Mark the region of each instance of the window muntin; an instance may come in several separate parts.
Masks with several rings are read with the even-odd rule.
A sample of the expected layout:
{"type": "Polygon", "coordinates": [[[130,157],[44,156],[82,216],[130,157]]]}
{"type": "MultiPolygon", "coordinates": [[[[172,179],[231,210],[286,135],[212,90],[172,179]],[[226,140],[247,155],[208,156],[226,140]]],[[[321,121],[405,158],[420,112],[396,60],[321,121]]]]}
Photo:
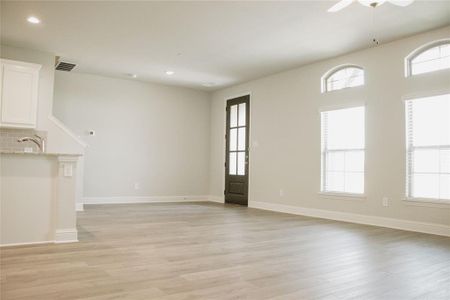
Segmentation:
{"type": "Polygon", "coordinates": [[[322,160],[321,192],[330,192],[360,194],[364,194],[364,175],[365,145],[365,107],[357,107],[321,112],[322,134],[322,160]]]}
{"type": "Polygon", "coordinates": [[[429,199],[450,200],[450,94],[416,99],[406,101],[407,155],[407,198],[422,198],[429,199]]]}
{"type": "Polygon", "coordinates": [[[415,55],[408,60],[409,68],[410,75],[415,75],[432,72],[436,71],[450,68],[450,41],[444,41],[439,44],[429,47],[415,55]]]}
{"type": "Polygon", "coordinates": [[[334,71],[332,73],[325,77],[324,84],[324,92],[327,92],[346,88],[359,86],[364,85],[365,81],[364,80],[364,69],[354,66],[348,66],[346,67],[341,67],[334,71]]]}
{"type": "Polygon", "coordinates": [[[239,104],[233,105],[230,108],[229,150],[229,175],[245,175],[245,165],[246,147],[247,149],[246,140],[246,126],[247,122],[246,117],[246,103],[239,104]]]}

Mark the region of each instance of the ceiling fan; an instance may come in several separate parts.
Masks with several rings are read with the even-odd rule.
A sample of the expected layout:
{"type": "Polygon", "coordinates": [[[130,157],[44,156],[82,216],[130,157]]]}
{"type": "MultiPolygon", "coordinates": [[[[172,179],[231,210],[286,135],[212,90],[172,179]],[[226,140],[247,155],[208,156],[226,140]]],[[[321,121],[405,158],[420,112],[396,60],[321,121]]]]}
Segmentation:
{"type": "Polygon", "coordinates": [[[415,1],[413,0],[341,0],[330,8],[329,7],[328,12],[336,12],[341,10],[356,1],[365,6],[370,7],[377,7],[385,3],[386,2],[388,2],[397,6],[405,7],[413,3],[415,1]]]}

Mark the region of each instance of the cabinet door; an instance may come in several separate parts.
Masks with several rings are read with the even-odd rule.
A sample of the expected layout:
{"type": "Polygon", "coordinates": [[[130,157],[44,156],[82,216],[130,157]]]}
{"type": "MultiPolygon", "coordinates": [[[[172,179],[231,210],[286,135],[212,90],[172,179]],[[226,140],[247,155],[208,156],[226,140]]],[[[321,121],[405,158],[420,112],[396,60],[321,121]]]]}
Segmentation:
{"type": "Polygon", "coordinates": [[[3,127],[36,128],[38,90],[39,70],[40,66],[38,65],[23,63],[19,62],[15,63],[10,61],[6,62],[2,60],[1,67],[1,116],[0,125],[3,127]]]}

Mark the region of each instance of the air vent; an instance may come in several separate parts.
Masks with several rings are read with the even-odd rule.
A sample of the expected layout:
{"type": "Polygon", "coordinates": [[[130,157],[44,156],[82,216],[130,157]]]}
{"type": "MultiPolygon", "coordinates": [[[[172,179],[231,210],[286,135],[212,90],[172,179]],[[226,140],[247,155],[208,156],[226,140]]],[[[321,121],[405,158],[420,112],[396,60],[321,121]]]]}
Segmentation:
{"type": "Polygon", "coordinates": [[[77,64],[67,62],[59,61],[58,61],[56,65],[56,70],[70,72],[76,65],[77,64]]]}

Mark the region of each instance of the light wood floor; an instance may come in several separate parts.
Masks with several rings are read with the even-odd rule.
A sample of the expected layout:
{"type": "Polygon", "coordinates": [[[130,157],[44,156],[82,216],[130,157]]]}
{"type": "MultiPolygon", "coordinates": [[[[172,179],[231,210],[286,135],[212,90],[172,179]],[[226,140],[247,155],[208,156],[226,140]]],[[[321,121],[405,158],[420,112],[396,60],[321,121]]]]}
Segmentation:
{"type": "Polygon", "coordinates": [[[210,203],[167,204],[99,205],[86,207],[86,211],[78,214],[80,243],[1,248],[1,299],[46,299],[239,299],[422,299],[450,299],[450,239],[437,236],[275,213],[235,206],[226,206],[210,203]]]}

